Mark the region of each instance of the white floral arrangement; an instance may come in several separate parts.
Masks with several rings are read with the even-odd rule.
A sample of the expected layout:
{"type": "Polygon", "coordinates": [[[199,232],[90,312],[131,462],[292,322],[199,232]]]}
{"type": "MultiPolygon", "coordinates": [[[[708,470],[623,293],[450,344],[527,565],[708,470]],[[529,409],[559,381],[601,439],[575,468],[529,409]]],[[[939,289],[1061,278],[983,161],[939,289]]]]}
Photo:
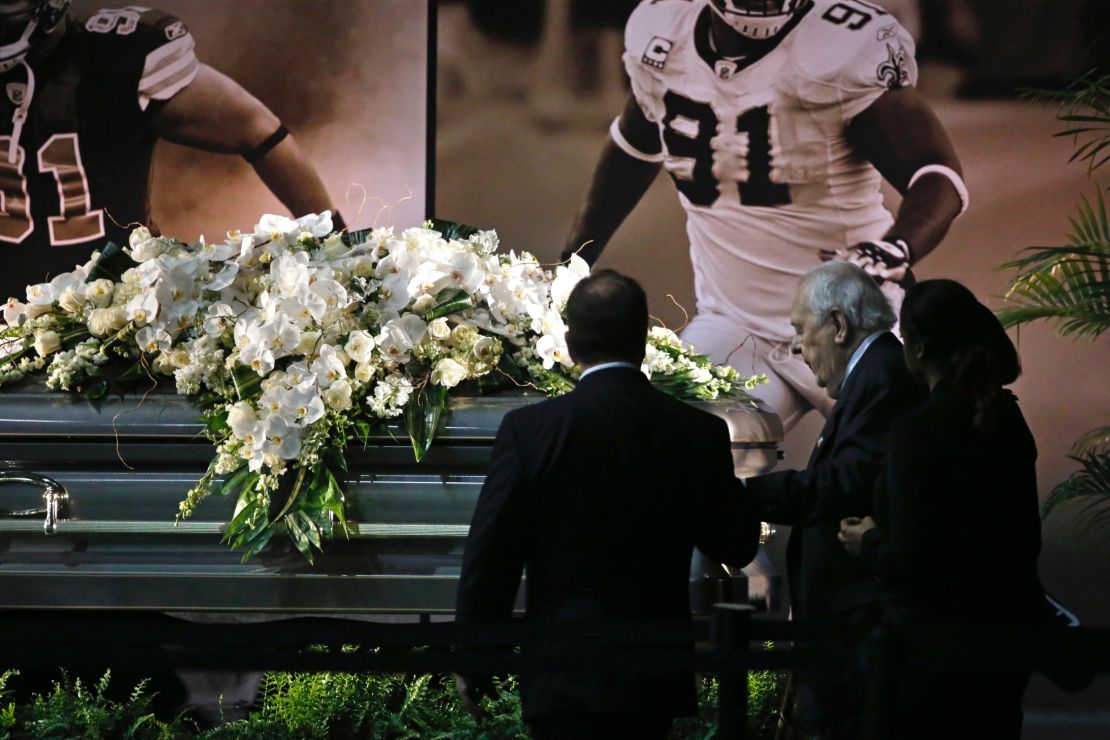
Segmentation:
{"type": "MultiPolygon", "coordinates": [[[[47,388],[82,393],[95,401],[123,382],[172,376],[178,393],[197,400],[217,452],[206,473],[181,501],[178,519],[188,518],[203,499],[214,492],[238,497],[224,539],[248,558],[262,550],[276,533],[284,532],[310,562],[326,537],[348,533],[341,483],[348,441],[366,441],[375,427],[402,416],[418,461],[430,447],[450,390],[467,381],[500,377],[555,395],[571,390],[578,376],[566,348],[563,310],[571,290],[590,270],[578,256],[549,270],[526,252],[500,253],[497,233],[436,221],[396,233],[392,227],[349,234],[334,233],[329,212],[295,219],[267,214],[250,234],[233,232],[223,242],[186,244],[136,228],[124,250],[111,245],[78,269],[27,289],[26,303],[11,298],[4,309],[0,385],[43,371],[47,388]]],[[[643,372],[660,388],[683,399],[747,398],[745,391],[766,378],[742,378],[730,367],[713,365],[667,329],[655,327],[648,336],[643,372]]]]}

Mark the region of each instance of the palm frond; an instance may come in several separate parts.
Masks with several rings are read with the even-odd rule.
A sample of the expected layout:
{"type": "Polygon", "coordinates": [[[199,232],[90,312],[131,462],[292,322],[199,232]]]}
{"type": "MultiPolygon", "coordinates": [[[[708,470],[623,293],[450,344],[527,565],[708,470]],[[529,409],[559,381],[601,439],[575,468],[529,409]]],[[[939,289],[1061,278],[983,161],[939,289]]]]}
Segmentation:
{"type": "Polygon", "coordinates": [[[999,267],[1018,271],[1004,295],[1009,305],[997,313],[1004,326],[1016,326],[1040,320],[1054,321],[1061,335],[1092,341],[1110,327],[1110,217],[1100,188],[1096,188],[1094,199],[1083,198],[1071,220],[1072,230],[1066,246],[1028,247],[1022,256],[999,267]]]}
{"type": "Polygon", "coordinates": [[[1089,431],[1077,439],[1073,444],[1070,455],[1077,456],[1094,453],[1110,453],[1110,426],[1107,426],[1089,431]]]}
{"type": "Polygon", "coordinates": [[[1085,508],[1087,514],[1100,512],[1105,507],[1110,506],[1110,452],[1102,451],[1068,456],[1080,464],[1081,468],[1064,481],[1053,488],[1042,504],[1041,509],[1042,519],[1062,503],[1076,499],[1088,499],[1085,508]]]}
{"type": "Polygon", "coordinates": [[[1074,138],[1076,147],[1070,161],[1083,161],[1087,163],[1088,173],[1092,173],[1110,160],[1110,73],[1095,68],[1064,89],[1031,91],[1025,95],[1027,99],[1038,103],[1055,104],[1060,108],[1057,117],[1065,126],[1056,136],[1074,138]]]}

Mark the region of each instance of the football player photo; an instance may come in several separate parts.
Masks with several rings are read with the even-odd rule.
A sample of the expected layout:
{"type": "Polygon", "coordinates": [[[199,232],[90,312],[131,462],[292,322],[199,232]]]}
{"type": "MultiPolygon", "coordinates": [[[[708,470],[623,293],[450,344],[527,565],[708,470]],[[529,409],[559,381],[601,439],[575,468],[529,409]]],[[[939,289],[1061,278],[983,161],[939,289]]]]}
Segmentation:
{"type": "Polygon", "coordinates": [[[905,285],[914,279],[909,268],[932,251],[968,203],[959,161],[940,122],[914,88],[917,76],[914,40],[887,11],[864,0],[661,0],[639,5],[626,23],[624,62],[632,87],[626,106],[610,128],[610,136],[566,242],[565,258],[575,252],[592,264],[662,168],[671,177],[686,216],[696,295],[696,313],[681,336],[720,363],[769,375],[772,382],[754,390],[779,413],[788,431],[811,408],[826,414],[832,404],[802,360],[790,351],[790,305],[799,277],[825,259],[840,258],[857,263],[881,282],[896,311],[905,285]],[[884,178],[905,196],[895,216],[884,207],[879,185],[884,178]]]}
{"type": "MultiPolygon", "coordinates": [[[[315,56],[336,53],[307,32],[297,45],[283,28],[266,26],[292,16],[290,3],[271,3],[270,13],[250,12],[257,3],[170,2],[165,9],[135,5],[103,6],[104,0],[4,0],[0,5],[0,252],[4,259],[2,294],[23,299],[25,287],[73,269],[106,243],[126,244],[131,230],[138,224],[185,241],[195,241],[207,227],[217,239],[233,228],[251,229],[263,213],[274,212],[295,216],[331,210],[336,229],[362,210],[363,203],[345,197],[350,182],[361,183],[372,196],[400,198],[399,192],[376,192],[374,154],[355,128],[350,137],[366,147],[357,154],[338,150],[326,159],[360,163],[361,172],[348,168],[327,178],[321,171],[321,141],[309,154],[287,122],[231,75],[204,62],[188,14],[211,30],[211,47],[218,52],[232,43],[253,45],[251,59],[266,60],[271,68],[253,75],[289,84],[290,90],[271,90],[270,98],[282,102],[304,97],[302,75],[273,75],[273,66],[295,49],[303,67],[315,56]],[[170,144],[166,167],[155,166],[159,142],[170,144]],[[239,160],[234,168],[222,160],[239,160]],[[273,42],[284,37],[286,48],[273,42]]],[[[423,132],[406,145],[416,162],[405,177],[418,188],[423,184],[423,132]]],[[[424,62],[420,59],[413,73],[421,108],[414,119],[423,121],[424,62]]],[[[369,3],[345,3],[354,16],[374,12],[369,3]]],[[[335,13],[330,2],[320,6],[321,19],[335,13]]],[[[416,13],[415,27],[423,39],[424,20],[416,13]]],[[[332,150],[346,145],[340,137],[333,137],[332,150]]]]}

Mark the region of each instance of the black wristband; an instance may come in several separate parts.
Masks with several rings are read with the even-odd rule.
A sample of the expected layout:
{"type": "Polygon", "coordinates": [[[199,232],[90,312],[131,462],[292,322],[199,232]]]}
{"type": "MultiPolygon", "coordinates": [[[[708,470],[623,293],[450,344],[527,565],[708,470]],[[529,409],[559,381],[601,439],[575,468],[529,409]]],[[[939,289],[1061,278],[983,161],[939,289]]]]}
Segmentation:
{"type": "Polygon", "coordinates": [[[283,123],[281,126],[264,141],[252,150],[242,155],[248,163],[255,164],[269,153],[275,147],[285,139],[290,133],[283,123]]]}

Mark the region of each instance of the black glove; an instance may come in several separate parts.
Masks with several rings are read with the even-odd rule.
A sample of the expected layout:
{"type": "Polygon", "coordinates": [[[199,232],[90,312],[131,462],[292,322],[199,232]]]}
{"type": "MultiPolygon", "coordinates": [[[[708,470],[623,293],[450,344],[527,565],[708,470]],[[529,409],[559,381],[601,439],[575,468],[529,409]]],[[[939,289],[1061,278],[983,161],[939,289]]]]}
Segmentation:
{"type": "Polygon", "coordinates": [[[908,287],[907,280],[912,283],[913,278],[910,269],[910,252],[908,244],[901,238],[893,241],[880,240],[860,242],[844,250],[837,250],[837,256],[862,268],[880,284],[889,281],[908,287]]]}

